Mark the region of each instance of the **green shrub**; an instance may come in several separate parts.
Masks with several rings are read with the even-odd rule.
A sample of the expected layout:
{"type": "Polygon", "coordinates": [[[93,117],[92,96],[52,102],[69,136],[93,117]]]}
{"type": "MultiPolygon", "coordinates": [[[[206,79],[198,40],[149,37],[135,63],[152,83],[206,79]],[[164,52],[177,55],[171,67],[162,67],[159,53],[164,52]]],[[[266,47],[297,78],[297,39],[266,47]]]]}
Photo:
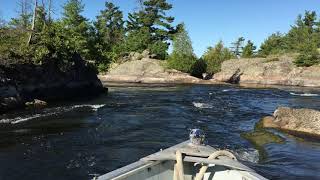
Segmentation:
{"type": "Polygon", "coordinates": [[[318,52],[314,52],[309,54],[307,53],[303,53],[298,56],[294,62],[298,67],[303,67],[303,66],[307,67],[312,66],[318,64],[320,64],[320,56],[318,52]]]}
{"type": "Polygon", "coordinates": [[[206,61],[207,65],[207,73],[212,74],[214,74],[221,71],[221,65],[223,61],[235,58],[235,55],[227,48],[225,48],[222,41],[221,41],[214,47],[209,47],[208,49],[203,56],[203,59],[206,61]]]}
{"type": "Polygon", "coordinates": [[[195,56],[189,56],[184,54],[172,53],[169,58],[168,61],[168,67],[174,69],[187,73],[191,73],[192,72],[192,68],[195,63],[197,60],[195,56]]]}
{"type": "Polygon", "coordinates": [[[25,61],[26,57],[24,53],[22,52],[23,48],[21,47],[26,46],[27,40],[27,34],[21,30],[8,28],[9,27],[4,27],[0,28],[0,59],[3,61],[8,61],[6,62],[1,62],[4,63],[12,63],[17,60],[21,61],[21,60],[25,61]]]}
{"type": "Polygon", "coordinates": [[[104,63],[100,63],[97,67],[98,72],[107,72],[109,68],[109,64],[104,63]]]}
{"type": "Polygon", "coordinates": [[[200,59],[196,61],[193,65],[191,69],[191,75],[198,78],[203,78],[202,74],[206,72],[207,68],[207,64],[206,61],[202,60],[204,59],[200,59]]]}

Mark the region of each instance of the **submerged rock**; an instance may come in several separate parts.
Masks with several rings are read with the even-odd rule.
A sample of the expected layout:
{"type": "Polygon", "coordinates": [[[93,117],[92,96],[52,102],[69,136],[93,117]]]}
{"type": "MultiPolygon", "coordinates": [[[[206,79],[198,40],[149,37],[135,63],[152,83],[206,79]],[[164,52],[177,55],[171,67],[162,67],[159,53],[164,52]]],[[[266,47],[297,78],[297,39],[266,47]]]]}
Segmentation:
{"type": "MultiPolygon", "coordinates": [[[[250,132],[246,132],[241,134],[241,137],[247,140],[258,150],[259,154],[259,161],[262,161],[266,159],[268,155],[265,149],[264,148],[265,145],[272,143],[277,143],[279,144],[284,143],[285,139],[280,136],[273,133],[267,130],[262,127],[263,125],[262,120],[255,125],[255,126],[254,130],[250,132]]],[[[267,118],[266,117],[266,121],[268,121],[271,119],[267,118]]]]}
{"type": "Polygon", "coordinates": [[[296,109],[285,107],[279,107],[274,113],[272,117],[266,117],[261,120],[262,127],[269,128],[275,128],[287,131],[289,132],[298,133],[309,135],[313,135],[320,136],[320,111],[309,109],[296,109]]]}
{"type": "Polygon", "coordinates": [[[282,57],[270,58],[261,58],[239,59],[234,59],[223,62],[221,68],[221,72],[214,75],[214,79],[218,81],[234,83],[247,84],[279,85],[305,86],[314,87],[320,87],[320,65],[316,65],[309,67],[297,67],[293,62],[295,57],[283,56],[282,57]]]}

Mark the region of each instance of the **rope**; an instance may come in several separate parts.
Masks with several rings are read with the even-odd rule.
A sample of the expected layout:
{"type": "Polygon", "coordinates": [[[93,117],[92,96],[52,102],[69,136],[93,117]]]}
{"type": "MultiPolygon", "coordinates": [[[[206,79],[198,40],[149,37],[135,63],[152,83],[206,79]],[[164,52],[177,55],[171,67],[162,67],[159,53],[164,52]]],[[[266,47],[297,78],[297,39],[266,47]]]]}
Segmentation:
{"type": "Polygon", "coordinates": [[[176,152],[176,161],[177,161],[174,167],[174,180],[184,180],[184,170],[183,165],[182,154],[178,149],[176,152]]]}
{"type": "MultiPolygon", "coordinates": [[[[211,154],[208,158],[210,160],[216,159],[220,156],[226,156],[232,159],[237,161],[236,157],[230,152],[225,150],[219,150],[221,151],[217,151],[211,154]]],[[[208,166],[207,165],[203,165],[200,170],[198,174],[196,175],[195,180],[202,180],[203,177],[208,168],[208,166]]]]}

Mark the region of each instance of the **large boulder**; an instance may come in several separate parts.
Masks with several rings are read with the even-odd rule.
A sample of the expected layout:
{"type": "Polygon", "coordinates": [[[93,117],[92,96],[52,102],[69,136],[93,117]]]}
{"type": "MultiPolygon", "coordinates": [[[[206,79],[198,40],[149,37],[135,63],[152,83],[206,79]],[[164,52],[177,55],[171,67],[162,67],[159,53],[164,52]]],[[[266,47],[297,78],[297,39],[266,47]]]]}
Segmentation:
{"type": "Polygon", "coordinates": [[[320,134],[320,111],[309,109],[296,109],[285,107],[280,107],[274,112],[273,116],[266,117],[262,119],[261,124],[263,127],[268,128],[275,128],[288,131],[306,134],[319,136],[320,134]]]}
{"type": "Polygon", "coordinates": [[[97,71],[88,63],[81,59],[81,57],[74,55],[72,65],[63,70],[59,67],[56,60],[48,60],[48,63],[42,65],[24,64],[12,64],[0,65],[0,113],[3,113],[9,110],[27,106],[26,102],[32,102],[33,106],[38,107],[42,107],[45,105],[44,101],[49,101],[62,100],[85,96],[94,96],[105,91],[101,82],[97,77],[97,71]],[[34,99],[41,99],[41,102],[34,99]]]}
{"type": "Polygon", "coordinates": [[[313,87],[320,87],[320,65],[316,65],[311,67],[298,67],[293,64],[294,57],[286,56],[282,56],[280,57],[260,58],[240,59],[236,59],[228,60],[222,63],[221,72],[214,75],[214,79],[218,81],[233,83],[248,84],[278,85],[308,86],[313,87]]]}
{"type": "Polygon", "coordinates": [[[213,81],[205,81],[194,77],[176,70],[170,70],[166,69],[163,65],[164,61],[150,58],[143,58],[140,60],[132,60],[121,64],[110,69],[108,73],[104,75],[99,75],[100,80],[105,83],[112,82],[140,83],[177,83],[192,84],[196,83],[203,84],[216,83],[213,81]]]}

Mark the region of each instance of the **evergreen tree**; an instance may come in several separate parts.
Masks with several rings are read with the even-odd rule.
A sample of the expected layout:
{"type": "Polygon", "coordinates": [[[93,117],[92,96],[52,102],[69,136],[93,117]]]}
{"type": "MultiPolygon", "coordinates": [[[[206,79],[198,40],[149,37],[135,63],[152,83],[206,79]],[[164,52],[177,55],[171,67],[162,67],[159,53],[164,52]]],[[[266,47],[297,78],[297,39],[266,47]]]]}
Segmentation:
{"type": "Polygon", "coordinates": [[[166,11],[170,10],[173,6],[165,1],[167,0],[148,0],[143,2],[143,9],[135,13],[129,14],[127,24],[127,28],[129,32],[128,37],[128,42],[127,47],[129,51],[136,51],[140,52],[146,49],[150,49],[151,53],[155,53],[159,58],[164,59],[166,56],[166,51],[169,45],[168,40],[172,40],[172,35],[177,32],[172,25],[174,18],[166,15],[166,11]],[[144,34],[143,39],[137,42],[131,42],[139,39],[136,35],[141,35],[144,34]]]}
{"type": "Polygon", "coordinates": [[[88,23],[88,20],[83,16],[80,14],[83,12],[84,6],[81,0],[68,0],[66,4],[65,4],[63,8],[64,10],[61,24],[63,28],[65,34],[68,39],[65,43],[69,46],[76,52],[81,54],[81,55],[87,59],[90,57],[88,44],[89,46],[89,33],[90,27],[88,23]]]}
{"type": "Polygon", "coordinates": [[[112,3],[106,1],[104,10],[100,11],[100,15],[95,18],[97,19],[94,23],[95,28],[97,33],[95,42],[96,50],[100,51],[95,55],[98,55],[94,58],[105,65],[111,61],[114,61],[123,50],[120,47],[123,42],[124,44],[125,37],[125,33],[123,15],[122,11],[112,3]]]}
{"type": "Polygon", "coordinates": [[[113,3],[107,2],[106,1],[105,6],[106,9],[101,11],[99,16],[96,16],[97,20],[94,24],[97,31],[98,37],[102,39],[105,44],[109,44],[113,45],[121,42],[124,40],[124,36],[125,32],[124,27],[123,15],[122,11],[119,10],[119,7],[116,7],[113,3]]]}
{"type": "Polygon", "coordinates": [[[297,26],[293,26],[289,32],[287,34],[285,38],[286,40],[286,46],[288,51],[291,52],[296,52],[305,49],[305,47],[304,46],[308,45],[310,43],[317,43],[315,42],[316,40],[314,34],[310,31],[309,27],[304,24],[300,25],[302,24],[299,23],[295,25],[297,26]]]}
{"type": "Polygon", "coordinates": [[[232,51],[235,55],[235,56],[239,58],[240,57],[241,57],[242,50],[243,46],[243,44],[245,40],[243,37],[241,37],[237,39],[237,41],[232,43],[233,47],[232,46],[232,51]]]}
{"type": "Polygon", "coordinates": [[[248,39],[247,43],[243,49],[242,56],[242,58],[249,58],[253,57],[254,53],[255,55],[256,46],[254,46],[254,44],[249,40],[248,39]]]}
{"type": "Polygon", "coordinates": [[[279,54],[285,52],[286,48],[287,48],[286,45],[285,36],[278,32],[276,33],[275,33],[270,36],[264,41],[260,47],[258,54],[261,56],[267,56],[273,54],[279,54]]]}
{"type": "Polygon", "coordinates": [[[212,74],[214,74],[220,71],[222,62],[229,59],[235,58],[235,55],[227,48],[225,48],[222,41],[219,41],[215,47],[209,47],[203,56],[202,59],[206,61],[207,63],[207,73],[212,74]]]}
{"type": "Polygon", "coordinates": [[[171,68],[184,72],[190,73],[191,71],[192,66],[194,65],[197,60],[193,50],[192,43],[187,31],[185,29],[184,25],[182,24],[179,29],[178,33],[175,36],[173,40],[173,51],[168,60],[168,66],[171,68]]]}
{"type": "Polygon", "coordinates": [[[315,11],[309,12],[311,11],[306,11],[305,14],[303,21],[305,26],[307,27],[310,33],[312,33],[314,30],[315,24],[316,26],[317,15],[315,11]]]}

